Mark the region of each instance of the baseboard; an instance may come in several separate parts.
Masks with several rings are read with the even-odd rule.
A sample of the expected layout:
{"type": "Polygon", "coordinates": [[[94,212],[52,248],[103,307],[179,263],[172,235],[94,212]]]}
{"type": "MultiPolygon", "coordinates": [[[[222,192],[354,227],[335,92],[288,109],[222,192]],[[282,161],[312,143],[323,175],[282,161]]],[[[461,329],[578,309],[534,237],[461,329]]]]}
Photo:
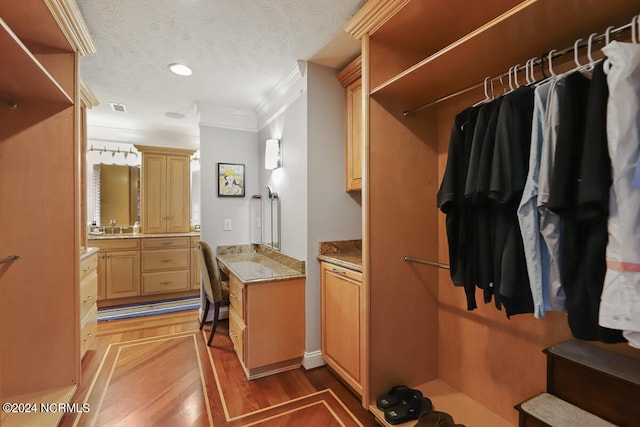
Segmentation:
{"type": "Polygon", "coordinates": [[[302,364],[305,369],[308,370],[313,369],[325,365],[325,363],[322,357],[322,352],[319,350],[312,352],[305,352],[302,364]]]}

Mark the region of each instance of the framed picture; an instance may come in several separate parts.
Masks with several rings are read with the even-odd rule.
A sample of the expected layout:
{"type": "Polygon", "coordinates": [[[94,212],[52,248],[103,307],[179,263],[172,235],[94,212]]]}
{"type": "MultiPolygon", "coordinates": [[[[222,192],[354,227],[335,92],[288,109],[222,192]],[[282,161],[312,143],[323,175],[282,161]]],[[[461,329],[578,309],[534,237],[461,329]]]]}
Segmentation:
{"type": "Polygon", "coordinates": [[[218,197],[245,197],[245,177],[244,172],[245,168],[245,164],[221,163],[217,163],[218,169],[218,197]]]}

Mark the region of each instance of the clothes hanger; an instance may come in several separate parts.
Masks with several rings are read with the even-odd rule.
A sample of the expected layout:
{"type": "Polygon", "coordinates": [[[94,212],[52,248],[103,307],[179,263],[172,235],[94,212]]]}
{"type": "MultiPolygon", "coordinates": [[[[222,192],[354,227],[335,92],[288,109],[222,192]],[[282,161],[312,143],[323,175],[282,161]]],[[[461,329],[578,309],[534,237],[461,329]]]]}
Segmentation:
{"type": "Polygon", "coordinates": [[[473,105],[473,107],[475,107],[489,102],[493,100],[493,99],[490,95],[489,97],[488,88],[488,84],[491,80],[491,79],[488,75],[484,80],[483,84],[484,86],[484,90],[485,98],[482,100],[473,105]]]}
{"type": "Polygon", "coordinates": [[[605,45],[608,45],[610,42],[611,31],[615,28],[614,26],[610,26],[606,29],[605,36],[605,45]]]}
{"type": "Polygon", "coordinates": [[[577,39],[574,44],[574,61],[576,65],[576,66],[575,70],[579,70],[582,66],[578,59],[578,51],[580,46],[578,45],[584,40],[580,39],[577,39]]]}
{"type": "Polygon", "coordinates": [[[520,84],[519,84],[517,75],[517,71],[520,66],[520,64],[518,64],[514,66],[514,80],[516,87],[516,89],[520,88],[520,84]]]}

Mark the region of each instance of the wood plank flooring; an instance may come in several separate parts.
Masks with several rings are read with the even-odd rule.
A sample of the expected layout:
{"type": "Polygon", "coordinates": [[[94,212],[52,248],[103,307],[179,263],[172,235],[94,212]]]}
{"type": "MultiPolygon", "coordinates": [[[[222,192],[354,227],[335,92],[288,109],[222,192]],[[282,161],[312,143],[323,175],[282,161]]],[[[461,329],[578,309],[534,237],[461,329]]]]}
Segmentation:
{"type": "Polygon", "coordinates": [[[206,346],[208,327],[203,332],[198,330],[197,310],[184,312],[99,323],[93,350],[88,352],[83,361],[82,381],[71,403],[86,404],[87,412],[64,414],[60,426],[257,426],[377,426],[373,416],[361,406],[359,400],[325,367],[307,371],[301,368],[249,381],[245,377],[228,335],[228,321],[220,321],[211,347],[206,346]]]}

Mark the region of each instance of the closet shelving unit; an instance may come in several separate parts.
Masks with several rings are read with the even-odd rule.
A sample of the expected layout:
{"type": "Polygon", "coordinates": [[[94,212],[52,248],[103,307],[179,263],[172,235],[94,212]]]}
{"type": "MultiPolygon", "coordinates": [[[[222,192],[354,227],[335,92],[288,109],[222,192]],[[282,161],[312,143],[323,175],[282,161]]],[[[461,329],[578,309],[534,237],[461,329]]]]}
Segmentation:
{"type": "Polygon", "coordinates": [[[456,114],[484,98],[483,79],[502,74],[513,66],[556,49],[572,46],[575,40],[629,22],[640,10],[637,0],[602,1],[598,0],[493,0],[478,2],[459,0],[444,2],[417,0],[370,0],[344,28],[362,42],[363,118],[365,138],[363,208],[363,286],[367,296],[367,322],[369,326],[368,389],[364,391],[363,402],[385,426],[383,414],[375,408],[375,399],[397,384],[420,388],[433,401],[435,408],[451,413],[456,421],[469,427],[518,425],[518,416],[514,405],[546,389],[546,361],[541,350],[571,337],[565,313],[549,312],[541,321],[528,314],[507,319],[505,313],[482,301],[482,291],[477,291],[478,310],[467,312],[463,289],[452,286],[448,270],[403,260],[406,255],[441,265],[449,265],[445,218],[436,207],[436,194],[446,165],[449,137],[456,114]],[[406,117],[403,112],[430,105],[406,117]]]}
{"type": "MultiPolygon", "coordinates": [[[[79,68],[79,56],[94,51],[86,25],[74,0],[0,0],[0,192],[2,196],[0,212],[0,255],[17,254],[21,258],[0,266],[0,401],[20,403],[67,403],[80,382],[79,273],[82,230],[80,208],[80,140],[81,130],[79,68]]],[[[0,425],[55,425],[63,413],[43,412],[37,407],[29,414],[0,413],[0,425]]]]}

